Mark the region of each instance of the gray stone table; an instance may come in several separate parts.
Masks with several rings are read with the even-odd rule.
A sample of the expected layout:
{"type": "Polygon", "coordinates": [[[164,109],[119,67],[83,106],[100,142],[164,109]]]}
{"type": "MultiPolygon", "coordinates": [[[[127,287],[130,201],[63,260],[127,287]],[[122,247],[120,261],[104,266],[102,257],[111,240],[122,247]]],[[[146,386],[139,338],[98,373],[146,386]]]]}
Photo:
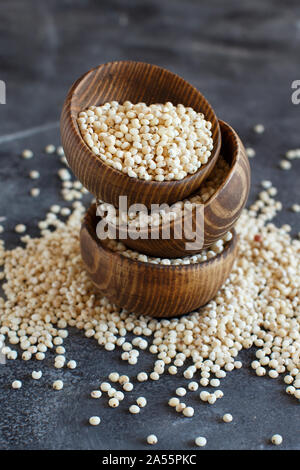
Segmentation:
{"type": "MultiPolygon", "coordinates": [[[[71,83],[88,69],[106,61],[128,59],[146,61],[164,66],[185,77],[202,91],[214,107],[219,117],[231,123],[238,131],[245,144],[256,148],[256,157],[251,160],[253,179],[251,201],[258,194],[261,179],[272,179],[285,208],[277,218],[277,223],[291,223],[294,236],[300,231],[299,215],[290,211],[291,204],[300,202],[299,179],[299,161],[295,162],[291,171],[285,173],[277,167],[280,159],[289,148],[300,147],[300,107],[291,103],[291,82],[300,78],[300,6],[298,1],[262,0],[245,1],[141,0],[72,0],[34,1],[11,0],[0,5],[0,78],[7,84],[7,105],[0,105],[0,216],[6,217],[4,238],[8,247],[14,247],[18,239],[13,226],[21,221],[28,225],[30,235],[38,234],[36,223],[54,202],[64,204],[59,193],[60,183],[56,175],[60,164],[57,158],[43,154],[42,149],[49,143],[59,144],[58,121],[63,100],[71,83]],[[32,184],[27,175],[32,167],[41,171],[41,197],[34,199],[27,194],[32,184]],[[22,148],[33,148],[37,156],[34,160],[25,161],[20,158],[22,148]],[[266,130],[263,135],[254,134],[253,127],[256,123],[264,123],[266,130]]],[[[272,449],[269,439],[275,432],[284,436],[283,449],[300,449],[299,422],[299,404],[285,393],[283,379],[258,378],[249,367],[256,350],[244,351],[240,355],[245,367],[228,375],[222,384],[225,396],[212,407],[199,403],[196,397],[190,399],[196,406],[195,418],[190,420],[171,412],[165,402],[182,381],[181,377],[166,376],[157,383],[136,384],[131,400],[142,394],[148,398],[149,406],[138,416],[129,415],[124,401],[118,410],[111,410],[104,402],[90,399],[89,394],[109,372],[116,369],[132,375],[135,371],[119,361],[119,353],[108,353],[77,331],[72,331],[66,342],[69,356],[78,361],[78,370],[55,371],[50,357],[40,365],[44,373],[43,378],[33,383],[28,377],[38,365],[17,360],[0,366],[0,449],[146,449],[145,437],[152,432],[159,436],[158,449],[194,449],[194,438],[198,435],[207,436],[207,449],[272,449]],[[64,391],[54,393],[49,385],[59,374],[65,383],[64,391]],[[104,424],[95,429],[87,425],[88,416],[100,414],[104,424]],[[235,419],[229,426],[219,421],[225,412],[231,412],[235,419]],[[11,389],[11,382],[16,378],[23,380],[23,388],[17,392],[11,389]]],[[[150,354],[144,354],[138,369],[150,370],[153,358],[150,354]]]]}

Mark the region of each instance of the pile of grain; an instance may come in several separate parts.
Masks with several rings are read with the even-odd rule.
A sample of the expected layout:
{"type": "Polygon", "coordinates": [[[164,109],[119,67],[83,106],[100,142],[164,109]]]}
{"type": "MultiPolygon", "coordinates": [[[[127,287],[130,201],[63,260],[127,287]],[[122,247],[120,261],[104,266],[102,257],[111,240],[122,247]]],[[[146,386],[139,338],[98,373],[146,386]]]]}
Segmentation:
{"type": "MultiPolygon", "coordinates": [[[[1,275],[6,298],[0,298],[0,343],[7,358],[15,359],[19,354],[19,345],[24,359],[35,357],[43,359],[48,350],[60,345],[68,334],[67,327],[74,326],[84,331],[86,336],[95,338],[101,347],[111,350],[121,346],[124,360],[133,348],[149,349],[156,359],[151,378],[160,378],[166,369],[171,373],[183,373],[186,380],[194,377],[210,379],[212,375],[221,378],[229,371],[242,365],[236,358],[241,349],[257,346],[256,359],[252,365],[258,375],[268,374],[274,378],[283,372],[288,386],[287,392],[300,399],[299,380],[300,356],[300,305],[299,292],[300,270],[300,240],[291,240],[289,226],[277,227],[270,222],[282,205],[271,196],[276,192],[273,187],[261,193],[258,201],[242,214],[237,226],[240,237],[238,258],[229,278],[216,297],[203,308],[178,319],[158,320],[122,311],[95,291],[84,270],[80,255],[79,230],[84,208],[80,202],[75,202],[75,208],[66,223],[53,216],[46,219],[40,238],[23,237],[26,246],[6,251],[2,241],[0,247],[0,264],[4,267],[1,275]],[[130,342],[127,333],[133,334],[137,339],[130,342]],[[194,365],[184,366],[188,357],[194,365]],[[49,230],[50,225],[57,228],[53,231],[49,230]],[[125,358],[124,351],[129,351],[125,358]]],[[[131,363],[138,362],[139,353],[135,353],[136,361],[131,363]]],[[[61,357],[55,363],[63,361],[61,357]]]]}

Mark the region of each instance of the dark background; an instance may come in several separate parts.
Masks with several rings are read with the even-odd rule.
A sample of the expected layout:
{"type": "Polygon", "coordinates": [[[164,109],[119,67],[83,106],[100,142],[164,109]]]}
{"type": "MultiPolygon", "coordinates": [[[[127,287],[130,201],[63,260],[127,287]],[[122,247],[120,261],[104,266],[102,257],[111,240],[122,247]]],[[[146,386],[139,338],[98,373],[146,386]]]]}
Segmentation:
{"type": "MultiPolygon", "coordinates": [[[[246,146],[253,146],[257,153],[251,161],[253,179],[251,200],[256,196],[262,179],[272,179],[284,208],[276,223],[291,223],[293,236],[300,231],[299,215],[290,211],[292,203],[300,203],[299,178],[299,161],[294,161],[292,170],[284,172],[277,167],[287,149],[300,147],[299,125],[300,107],[291,103],[291,82],[300,78],[300,6],[298,1],[264,0],[239,1],[153,0],[103,0],[2,0],[0,4],[0,78],[7,84],[7,104],[0,107],[0,217],[6,217],[4,238],[8,247],[15,247],[19,237],[14,231],[15,224],[20,222],[28,224],[30,234],[37,234],[36,224],[52,204],[58,202],[65,206],[59,194],[60,183],[55,173],[61,166],[58,157],[45,155],[42,149],[49,143],[59,144],[59,118],[63,100],[72,82],[90,68],[107,61],[128,59],[145,61],[163,66],[181,75],[200,89],[214,107],[217,115],[235,127],[246,146]],[[26,161],[19,157],[23,148],[32,148],[35,153],[34,159],[26,161]],[[35,184],[27,177],[31,169],[40,169],[41,179],[35,184]],[[36,199],[29,197],[29,188],[38,185],[42,195],[36,199]],[[263,123],[266,129],[263,135],[254,134],[253,127],[256,123],[263,123]]],[[[240,355],[245,367],[228,375],[220,384],[225,396],[212,406],[199,402],[198,393],[190,394],[189,402],[195,406],[195,416],[191,421],[176,413],[166,405],[166,401],[183,382],[183,378],[166,376],[157,383],[137,384],[128,401],[115,410],[108,408],[105,400],[91,400],[89,394],[111,370],[118,370],[133,376],[141,369],[150,370],[153,357],[146,353],[137,367],[128,368],[119,359],[119,353],[106,353],[94,341],[85,339],[81,333],[74,331],[66,341],[68,357],[78,360],[78,370],[54,370],[52,356],[42,363],[25,363],[19,360],[0,366],[0,449],[130,449],[145,448],[145,437],[153,432],[159,437],[158,449],[194,449],[194,438],[200,435],[207,437],[207,449],[271,449],[270,438],[275,433],[282,434],[284,441],[281,449],[300,449],[299,403],[284,392],[283,379],[258,378],[247,366],[253,361],[255,350],[244,352],[240,355]],[[146,396],[149,404],[139,416],[130,415],[126,409],[140,395],[146,396]],[[51,391],[52,380],[62,377],[66,386],[62,392],[51,391]],[[86,424],[90,415],[100,415],[103,423],[95,429],[86,424]],[[30,380],[31,370],[43,369],[43,378],[39,381],[30,380]],[[21,379],[24,385],[20,391],[11,390],[11,381],[21,379]],[[234,418],[230,425],[219,420],[225,412],[231,412],[234,418]]]]}

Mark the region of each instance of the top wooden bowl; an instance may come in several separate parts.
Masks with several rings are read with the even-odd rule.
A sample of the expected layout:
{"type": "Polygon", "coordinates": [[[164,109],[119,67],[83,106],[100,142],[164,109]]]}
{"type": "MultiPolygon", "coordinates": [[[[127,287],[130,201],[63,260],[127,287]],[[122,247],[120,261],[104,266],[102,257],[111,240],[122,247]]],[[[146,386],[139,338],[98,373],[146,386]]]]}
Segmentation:
{"type": "MultiPolygon", "coordinates": [[[[207,248],[225,235],[234,225],[238,219],[247,201],[250,188],[250,166],[244,147],[238,135],[231,126],[220,120],[220,124],[222,140],[221,155],[229,165],[228,173],[220,186],[202,207],[203,211],[197,220],[196,215],[196,209],[192,210],[184,222],[198,234],[198,244],[193,245],[187,250],[186,244],[192,241],[184,236],[183,224],[180,216],[170,223],[170,234],[169,238],[164,238],[162,224],[157,229],[157,238],[151,238],[151,228],[146,227],[139,230],[139,238],[130,237],[130,228],[126,232],[121,226],[116,231],[116,237],[122,239],[123,243],[133,250],[155,257],[170,258],[183,257],[198,252],[203,248],[207,248]]],[[[192,196],[198,195],[196,191],[192,196]]]]}
{"type": "Polygon", "coordinates": [[[71,88],[64,103],[61,118],[61,134],[62,144],[69,164],[75,175],[88,190],[97,198],[112,204],[118,208],[120,195],[127,195],[129,205],[137,203],[145,204],[148,208],[155,203],[172,203],[185,198],[197,190],[203,180],[209,175],[217,160],[221,143],[221,136],[218,120],[212,108],[201,93],[189,83],[177,75],[163,68],[145,63],[129,61],[123,61],[104,64],[92,69],[77,80],[71,88]],[[82,138],[77,123],[78,113],[92,105],[100,105],[113,100],[122,103],[127,100],[134,103],[143,102],[147,104],[171,102],[175,105],[180,104],[191,107],[196,111],[204,114],[205,118],[212,123],[212,134],[214,145],[209,161],[195,173],[187,176],[183,180],[158,182],[132,178],[104,163],[91,151],[82,138]]]}

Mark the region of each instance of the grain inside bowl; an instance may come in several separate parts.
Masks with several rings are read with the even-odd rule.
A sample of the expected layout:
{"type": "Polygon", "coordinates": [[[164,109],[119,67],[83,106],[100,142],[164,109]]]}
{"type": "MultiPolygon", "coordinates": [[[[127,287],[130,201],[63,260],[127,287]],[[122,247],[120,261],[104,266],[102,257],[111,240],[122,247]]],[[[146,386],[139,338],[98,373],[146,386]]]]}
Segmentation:
{"type": "Polygon", "coordinates": [[[133,178],[138,178],[148,181],[161,181],[181,180],[189,174],[195,173],[202,165],[207,163],[213,149],[212,128],[211,122],[206,120],[203,114],[181,104],[175,106],[170,102],[163,104],[152,104],[140,103],[134,104],[126,100],[122,105],[116,101],[111,101],[99,106],[91,106],[87,109],[79,113],[77,121],[81,134],[85,142],[90,148],[103,162],[133,178]]]}
{"type": "Polygon", "coordinates": [[[229,231],[220,239],[207,249],[202,249],[199,253],[184,257],[180,258],[163,258],[147,256],[146,254],[140,253],[127,248],[122,242],[115,240],[109,240],[109,239],[102,241],[103,245],[114,252],[120,253],[123,256],[135,260],[147,263],[169,266],[172,265],[187,265],[201,263],[206,261],[215,257],[219,254],[223,252],[227,244],[233,238],[232,232],[229,231]]]}

